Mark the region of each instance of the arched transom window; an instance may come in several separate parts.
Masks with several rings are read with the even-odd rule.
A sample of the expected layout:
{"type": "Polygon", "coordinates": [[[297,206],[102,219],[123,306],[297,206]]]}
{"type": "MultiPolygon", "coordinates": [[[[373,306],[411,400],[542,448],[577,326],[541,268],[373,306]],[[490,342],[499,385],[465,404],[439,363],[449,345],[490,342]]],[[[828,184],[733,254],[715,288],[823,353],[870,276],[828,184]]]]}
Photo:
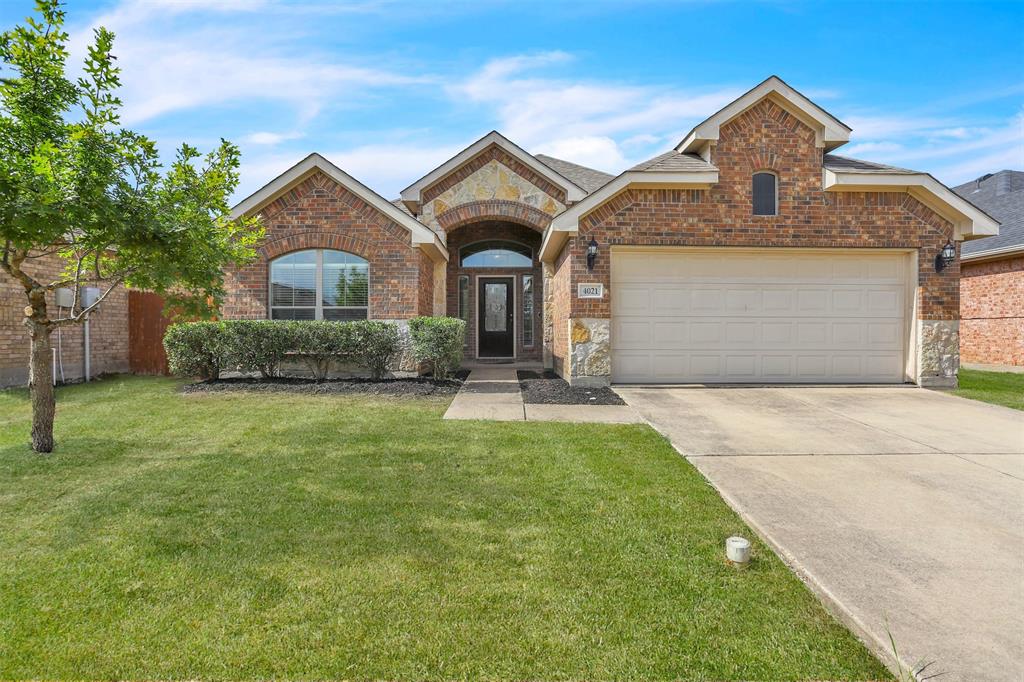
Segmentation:
{"type": "Polygon", "coordinates": [[[466,245],[460,250],[460,260],[462,268],[530,268],[533,264],[533,256],[532,251],[529,247],[515,242],[496,240],[489,240],[466,245]]]}
{"type": "Polygon", "coordinates": [[[322,249],[314,249],[289,253],[270,262],[270,319],[293,320],[347,320],[368,319],[369,263],[363,258],[346,252],[322,249]]]}
{"type": "Polygon", "coordinates": [[[777,214],[777,178],[775,174],[770,172],[759,172],[752,175],[753,215],[773,216],[777,214]]]}

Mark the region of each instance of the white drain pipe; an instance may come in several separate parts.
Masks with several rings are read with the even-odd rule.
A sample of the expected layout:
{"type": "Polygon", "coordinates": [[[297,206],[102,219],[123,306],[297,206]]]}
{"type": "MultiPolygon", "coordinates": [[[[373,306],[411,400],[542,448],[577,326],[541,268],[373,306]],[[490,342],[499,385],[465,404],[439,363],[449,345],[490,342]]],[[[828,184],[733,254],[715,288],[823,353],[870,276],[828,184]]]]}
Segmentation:
{"type": "Polygon", "coordinates": [[[90,381],[91,371],[91,356],[90,333],[90,323],[87,315],[84,324],[84,379],[86,382],[90,381]]]}

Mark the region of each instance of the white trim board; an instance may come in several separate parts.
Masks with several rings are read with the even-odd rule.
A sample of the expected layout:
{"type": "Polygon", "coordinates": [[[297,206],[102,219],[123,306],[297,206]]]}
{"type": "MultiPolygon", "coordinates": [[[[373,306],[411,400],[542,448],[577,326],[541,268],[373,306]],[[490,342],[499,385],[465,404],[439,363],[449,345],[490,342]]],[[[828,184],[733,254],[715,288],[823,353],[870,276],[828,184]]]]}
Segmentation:
{"type": "Polygon", "coordinates": [[[423,249],[435,261],[448,259],[448,252],[442,237],[345,172],[318,153],[314,152],[242,201],[233,208],[229,218],[234,219],[253,213],[291,189],[317,170],[322,172],[367,203],[410,232],[412,245],[423,249]]]}
{"type": "Polygon", "coordinates": [[[816,131],[816,145],[830,150],[848,142],[852,129],[807,98],[774,74],[693,128],[676,147],[676,151],[683,153],[697,153],[706,158],[706,148],[710,143],[718,141],[721,127],[765,98],[771,99],[816,131]]]}
{"type": "Polygon", "coordinates": [[[927,173],[890,173],[841,171],[823,168],[823,188],[827,191],[855,191],[906,192],[937,213],[954,224],[956,241],[971,237],[998,235],[1000,223],[986,213],[961,197],[927,173]]]}

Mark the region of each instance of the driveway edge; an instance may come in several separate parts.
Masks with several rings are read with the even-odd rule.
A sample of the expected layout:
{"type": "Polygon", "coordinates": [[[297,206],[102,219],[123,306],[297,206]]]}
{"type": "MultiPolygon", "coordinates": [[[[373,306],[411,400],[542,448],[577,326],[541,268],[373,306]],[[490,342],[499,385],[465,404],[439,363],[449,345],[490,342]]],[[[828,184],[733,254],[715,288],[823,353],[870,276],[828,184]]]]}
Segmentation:
{"type": "Polygon", "coordinates": [[[688,457],[682,453],[673,445],[679,455],[696,469],[708,484],[712,486],[722,499],[758,536],[791,571],[812,591],[829,613],[848,629],[895,675],[899,676],[900,666],[904,670],[913,670],[912,664],[893,655],[890,642],[876,638],[862,621],[844,606],[842,602],[826,587],[794,556],[785,549],[767,530],[754,520],[734,498],[721,490],[700,467],[697,458],[688,457]]]}

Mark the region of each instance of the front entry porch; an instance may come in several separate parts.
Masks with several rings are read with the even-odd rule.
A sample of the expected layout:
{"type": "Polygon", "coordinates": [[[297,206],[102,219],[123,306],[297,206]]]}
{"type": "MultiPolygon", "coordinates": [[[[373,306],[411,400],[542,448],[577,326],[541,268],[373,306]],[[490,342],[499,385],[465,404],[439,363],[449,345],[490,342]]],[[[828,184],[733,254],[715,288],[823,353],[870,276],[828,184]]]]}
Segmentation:
{"type": "Polygon", "coordinates": [[[541,235],[536,229],[505,221],[489,220],[467,224],[450,230],[446,236],[450,257],[447,274],[447,290],[446,315],[466,320],[467,330],[464,356],[467,363],[512,362],[519,364],[540,364],[542,356],[543,322],[542,267],[538,259],[541,235]]]}

